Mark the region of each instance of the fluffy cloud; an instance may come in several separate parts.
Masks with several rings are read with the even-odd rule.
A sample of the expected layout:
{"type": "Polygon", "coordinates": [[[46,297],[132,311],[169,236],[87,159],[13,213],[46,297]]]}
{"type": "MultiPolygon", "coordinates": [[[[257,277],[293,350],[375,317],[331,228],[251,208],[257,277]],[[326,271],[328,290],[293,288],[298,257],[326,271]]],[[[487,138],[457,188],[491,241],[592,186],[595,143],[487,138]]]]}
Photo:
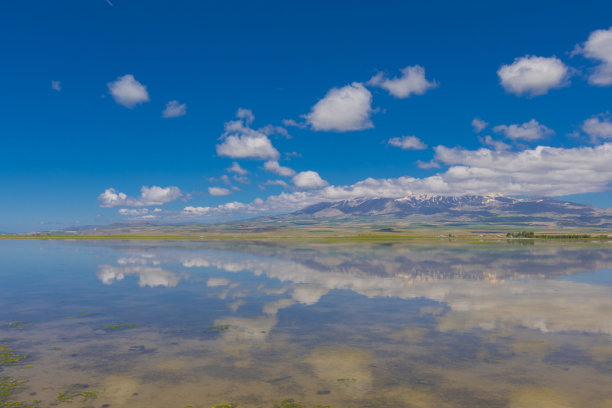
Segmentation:
{"type": "Polygon", "coordinates": [[[390,79],[386,78],[384,74],[380,73],[371,78],[368,84],[386,89],[389,93],[398,98],[405,98],[409,97],[413,94],[418,95],[422,95],[428,90],[438,87],[438,83],[435,81],[428,81],[425,77],[425,70],[422,66],[417,65],[413,66],[408,66],[401,70],[403,76],[390,79]]]}
{"type": "Polygon", "coordinates": [[[202,207],[200,206],[196,207],[192,206],[188,206],[183,209],[182,213],[185,215],[190,216],[202,216],[206,215],[210,213],[212,209],[211,207],[202,207]]]}
{"type": "Polygon", "coordinates": [[[421,141],[418,137],[414,136],[404,136],[400,137],[395,137],[388,140],[388,144],[398,147],[404,150],[422,150],[427,148],[427,145],[421,141]]]}
{"type": "Polygon", "coordinates": [[[592,32],[589,36],[588,40],[581,46],[577,46],[577,52],[582,53],[585,57],[599,61],[599,65],[595,67],[594,71],[589,77],[589,83],[598,86],[608,86],[612,85],[612,27],[607,30],[597,30],[592,32]]]}
{"type": "Polygon", "coordinates": [[[326,181],[322,179],[318,173],[314,171],[304,171],[295,175],[292,179],[292,181],[296,187],[300,188],[311,189],[323,187],[329,185],[326,181]]]}
{"type": "Polygon", "coordinates": [[[305,119],[312,128],[317,131],[337,131],[341,132],[367,129],[373,127],[370,117],[372,112],[371,101],[372,103],[372,94],[361,83],[353,82],[352,84],[339,88],[333,88],[320,100],[313,106],[310,113],[305,115],[305,119]]]}
{"type": "Polygon", "coordinates": [[[487,127],[490,124],[485,121],[481,119],[477,118],[474,118],[471,123],[471,124],[473,128],[474,132],[479,133],[487,127]]]}
{"type": "Polygon", "coordinates": [[[584,121],[581,127],[584,132],[591,137],[594,142],[600,139],[608,139],[612,138],[612,123],[608,117],[599,117],[595,116],[584,121]]]}
{"type": "Polygon", "coordinates": [[[497,72],[501,84],[506,91],[520,96],[524,94],[532,96],[545,94],[551,89],[561,87],[567,84],[568,74],[568,67],[560,60],[554,57],[547,58],[528,55],[524,57],[518,58],[510,65],[502,65],[497,72]]]}
{"type": "Polygon", "coordinates": [[[208,189],[208,193],[212,196],[226,196],[231,194],[231,190],[227,189],[228,188],[214,187],[209,187],[208,189]]]}
{"type": "Polygon", "coordinates": [[[244,175],[248,174],[248,171],[242,168],[237,162],[233,162],[231,167],[227,168],[227,171],[235,173],[239,175],[244,175]]]}
{"type": "Polygon", "coordinates": [[[224,127],[225,131],[221,137],[223,142],[215,147],[218,155],[234,158],[248,158],[265,160],[269,159],[276,160],[279,158],[280,154],[273,146],[267,134],[259,130],[252,129],[249,125],[253,122],[254,118],[252,111],[240,108],[237,113],[238,120],[226,122],[224,127]]]}
{"type": "MultiPolygon", "coordinates": [[[[235,202],[199,210],[187,206],[182,215],[218,217],[227,216],[233,213],[254,214],[294,211],[319,202],[332,202],[357,198],[389,197],[399,198],[417,194],[461,195],[468,194],[484,195],[494,193],[509,195],[556,196],[609,190],[612,186],[612,167],[609,163],[612,156],[612,142],[593,147],[561,148],[541,146],[521,151],[495,150],[484,148],[474,150],[436,146],[434,162],[448,166],[447,170],[426,178],[404,177],[384,179],[368,178],[351,185],[337,186],[316,186],[321,188],[305,191],[298,191],[270,196],[265,200],[257,199],[248,204],[235,202]]],[[[300,173],[293,178],[297,187],[307,188],[295,182],[296,177],[309,179],[300,173]]],[[[321,177],[311,177],[315,180],[321,177]]]]}
{"type": "Polygon", "coordinates": [[[183,195],[182,191],[178,187],[172,186],[163,188],[158,186],[141,186],[141,197],[128,197],[125,193],[119,192],[113,188],[107,189],[97,197],[100,202],[100,207],[114,207],[118,206],[141,207],[156,205],[162,205],[166,203],[174,201],[183,195]]]}
{"type": "Polygon", "coordinates": [[[163,118],[173,118],[182,116],[186,115],[186,104],[181,104],[176,100],[172,100],[167,103],[163,112],[162,113],[163,118]]]}
{"type": "Polygon", "coordinates": [[[595,147],[561,148],[542,146],[517,152],[505,151],[493,151],[483,148],[474,151],[460,148],[450,148],[439,146],[435,148],[437,160],[451,166],[447,171],[439,176],[452,192],[457,193],[463,189],[466,193],[482,194],[488,192],[496,192],[510,195],[557,196],[606,190],[612,186],[612,168],[609,163],[612,152],[612,144],[606,143],[595,147]]]}
{"type": "Polygon", "coordinates": [[[288,167],[280,166],[278,162],[279,161],[268,161],[264,163],[264,169],[271,172],[278,174],[278,175],[283,176],[289,177],[295,175],[296,173],[294,170],[288,167]]]}
{"type": "Polygon", "coordinates": [[[56,80],[52,80],[51,83],[51,88],[56,91],[59,92],[61,91],[61,82],[56,80]]]}
{"type": "Polygon", "coordinates": [[[118,78],[116,81],[108,83],[107,85],[112,96],[117,103],[126,107],[131,108],[138,104],[150,101],[146,87],[136,80],[133,75],[128,74],[118,78]]]}
{"type": "Polygon", "coordinates": [[[520,139],[530,141],[532,141],[540,139],[547,135],[554,134],[554,131],[547,127],[538,123],[534,118],[529,121],[519,125],[517,124],[495,126],[493,130],[498,133],[503,133],[505,137],[515,140],[520,139]]]}

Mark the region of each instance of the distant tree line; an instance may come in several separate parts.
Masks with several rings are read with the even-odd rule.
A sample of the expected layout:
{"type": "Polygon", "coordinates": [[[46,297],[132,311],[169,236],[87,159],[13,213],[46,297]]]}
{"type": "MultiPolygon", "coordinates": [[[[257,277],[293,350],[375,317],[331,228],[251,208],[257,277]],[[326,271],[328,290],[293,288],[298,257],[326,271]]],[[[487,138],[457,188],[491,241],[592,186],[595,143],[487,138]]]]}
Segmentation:
{"type": "Polygon", "coordinates": [[[507,238],[531,238],[554,239],[584,239],[595,238],[606,239],[611,237],[607,235],[598,235],[594,236],[589,234],[536,234],[532,231],[521,231],[519,232],[508,232],[506,235],[507,238]]]}
{"type": "Polygon", "coordinates": [[[535,238],[535,233],[532,231],[521,231],[519,232],[508,232],[506,235],[507,238],[535,238]]]}

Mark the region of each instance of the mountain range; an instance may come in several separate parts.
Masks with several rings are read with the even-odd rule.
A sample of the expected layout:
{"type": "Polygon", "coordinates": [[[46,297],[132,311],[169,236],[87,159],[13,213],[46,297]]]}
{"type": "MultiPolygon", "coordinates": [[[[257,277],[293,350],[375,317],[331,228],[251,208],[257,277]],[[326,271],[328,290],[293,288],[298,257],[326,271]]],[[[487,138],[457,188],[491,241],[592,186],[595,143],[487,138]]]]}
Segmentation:
{"type": "Polygon", "coordinates": [[[609,234],[612,229],[612,210],[550,198],[521,198],[496,195],[470,195],[452,196],[411,194],[401,198],[361,198],[332,202],[322,202],[291,213],[245,219],[237,221],[210,223],[177,223],[133,222],[117,223],[104,226],[82,226],[46,233],[80,235],[122,235],[126,234],[145,235],[209,235],[246,233],[265,234],[299,235],[305,233],[335,233],[394,232],[435,229],[463,229],[497,233],[520,230],[553,231],[581,231],[609,234]]]}
{"type": "Polygon", "coordinates": [[[475,195],[449,196],[422,194],[424,195],[410,195],[403,198],[374,198],[354,199],[335,202],[325,202],[312,205],[290,214],[278,216],[277,219],[317,219],[332,218],[339,219],[355,217],[389,217],[406,220],[450,223],[455,222],[510,224],[555,225],[561,227],[612,227],[612,209],[603,209],[591,205],[581,204],[550,198],[519,198],[497,195],[479,196],[475,195]]]}

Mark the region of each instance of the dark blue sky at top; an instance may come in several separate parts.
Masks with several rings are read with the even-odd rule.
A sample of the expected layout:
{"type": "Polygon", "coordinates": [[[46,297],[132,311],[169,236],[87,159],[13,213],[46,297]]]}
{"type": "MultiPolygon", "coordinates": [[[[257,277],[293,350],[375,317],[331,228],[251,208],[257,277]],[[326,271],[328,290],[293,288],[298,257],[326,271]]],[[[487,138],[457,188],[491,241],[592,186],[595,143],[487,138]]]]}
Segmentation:
{"type": "MultiPolygon", "coordinates": [[[[283,2],[110,0],[48,1],[2,1],[0,5],[0,73],[3,80],[0,103],[0,231],[34,230],[74,224],[106,223],[119,219],[116,208],[99,208],[97,196],[110,186],[135,197],[143,185],[175,186],[195,194],[188,204],[180,200],[163,207],[179,210],[186,205],[214,205],[235,200],[246,202],[282,191],[275,186],[261,192],[256,186],[272,177],[261,170],[262,161],[241,159],[239,164],[250,171],[251,183],[229,197],[212,197],[204,193],[212,184],[207,178],[221,176],[234,159],[218,156],[214,150],[226,122],[234,119],[237,108],[250,108],[255,116],[254,126],[280,125],[283,119],[299,120],[329,89],[367,80],[381,70],[395,77],[403,67],[418,64],[426,68],[426,77],[440,84],[423,95],[398,100],[381,88],[372,88],[374,128],[352,132],[316,132],[310,129],[287,128],[293,138],[270,136],[279,152],[300,154],[280,163],[298,170],[315,170],[332,185],[351,184],[368,177],[429,176],[444,169],[420,169],[414,162],[433,158],[433,150],[401,150],[387,145],[386,139],[413,134],[430,146],[444,145],[477,149],[481,144],[469,123],[477,116],[494,125],[528,122],[533,117],[556,133],[537,143],[567,148],[584,144],[585,139],[570,136],[586,118],[612,110],[612,87],[592,87],[579,73],[570,78],[571,85],[536,97],[520,97],[504,92],[496,73],[500,66],[526,55],[555,56],[577,70],[588,70],[595,64],[581,55],[569,56],[575,45],[584,42],[592,31],[612,26],[612,5],[609,1],[419,2],[393,1],[362,2],[336,1],[283,2]],[[129,109],[114,103],[106,84],[128,73],[147,87],[151,101],[129,109]],[[188,104],[186,116],[164,119],[160,113],[170,99],[188,104]],[[61,93],[51,89],[51,80],[61,81],[61,93]]],[[[606,192],[580,196],[581,200],[607,207],[612,206],[612,195],[606,192]]]]}

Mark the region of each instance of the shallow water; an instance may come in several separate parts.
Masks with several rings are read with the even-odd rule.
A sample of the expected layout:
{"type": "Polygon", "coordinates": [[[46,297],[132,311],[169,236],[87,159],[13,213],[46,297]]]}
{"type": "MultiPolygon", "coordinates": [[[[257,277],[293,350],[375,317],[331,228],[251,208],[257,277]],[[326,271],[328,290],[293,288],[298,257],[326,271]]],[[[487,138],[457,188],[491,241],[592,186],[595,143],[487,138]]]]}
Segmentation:
{"type": "Polygon", "coordinates": [[[23,241],[0,241],[0,335],[2,350],[0,408],[14,400],[41,407],[205,407],[223,404],[245,407],[302,406],[313,407],[612,407],[612,246],[608,243],[584,245],[514,245],[504,242],[465,245],[443,241],[427,244],[281,246],[276,244],[109,241],[23,241]]]}

